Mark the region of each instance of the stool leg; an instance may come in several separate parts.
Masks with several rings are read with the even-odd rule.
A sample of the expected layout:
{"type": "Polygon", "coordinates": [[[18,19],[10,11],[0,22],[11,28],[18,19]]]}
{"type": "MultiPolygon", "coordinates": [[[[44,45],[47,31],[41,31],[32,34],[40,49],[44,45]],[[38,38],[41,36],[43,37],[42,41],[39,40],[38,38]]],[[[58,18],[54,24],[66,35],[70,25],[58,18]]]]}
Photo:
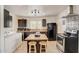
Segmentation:
{"type": "Polygon", "coordinates": [[[41,53],[45,53],[46,51],[46,45],[41,45],[40,47],[40,51],[41,53]]]}
{"type": "Polygon", "coordinates": [[[36,53],[36,46],[34,45],[30,45],[29,48],[29,53],[36,53]]]}
{"type": "Polygon", "coordinates": [[[29,53],[29,41],[27,41],[27,53],[29,53]]]}

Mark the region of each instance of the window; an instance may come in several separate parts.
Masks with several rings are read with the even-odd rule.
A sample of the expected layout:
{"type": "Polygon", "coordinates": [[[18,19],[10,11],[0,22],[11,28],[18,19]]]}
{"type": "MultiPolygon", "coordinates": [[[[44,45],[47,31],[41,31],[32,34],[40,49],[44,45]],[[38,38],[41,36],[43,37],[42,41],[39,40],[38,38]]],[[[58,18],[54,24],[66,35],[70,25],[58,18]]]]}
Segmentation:
{"type": "Polygon", "coordinates": [[[37,20],[38,21],[30,21],[30,28],[33,29],[41,29],[42,27],[42,22],[37,20]]]}

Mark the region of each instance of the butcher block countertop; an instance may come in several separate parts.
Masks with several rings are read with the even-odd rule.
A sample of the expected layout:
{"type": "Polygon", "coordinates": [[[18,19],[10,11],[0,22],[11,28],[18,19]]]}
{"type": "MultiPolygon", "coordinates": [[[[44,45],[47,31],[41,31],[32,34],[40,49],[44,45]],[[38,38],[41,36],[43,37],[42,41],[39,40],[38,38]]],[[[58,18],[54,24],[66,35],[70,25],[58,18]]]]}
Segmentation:
{"type": "Polygon", "coordinates": [[[35,34],[31,34],[24,40],[48,40],[47,36],[44,34],[40,34],[40,36],[39,37],[35,37],[35,34]]]}

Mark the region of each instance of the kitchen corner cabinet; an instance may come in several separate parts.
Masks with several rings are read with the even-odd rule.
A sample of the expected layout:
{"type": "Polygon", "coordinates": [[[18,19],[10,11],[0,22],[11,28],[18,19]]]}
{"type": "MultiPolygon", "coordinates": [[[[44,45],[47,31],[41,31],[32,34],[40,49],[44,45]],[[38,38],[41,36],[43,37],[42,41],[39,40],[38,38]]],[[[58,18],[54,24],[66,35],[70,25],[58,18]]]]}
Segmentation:
{"type": "Polygon", "coordinates": [[[9,35],[5,37],[5,41],[4,45],[5,49],[5,53],[11,53],[15,51],[18,46],[22,43],[22,34],[20,33],[15,33],[10,35],[9,35]]]}
{"type": "Polygon", "coordinates": [[[26,30],[27,24],[27,20],[25,19],[18,19],[18,30],[26,30]]]}

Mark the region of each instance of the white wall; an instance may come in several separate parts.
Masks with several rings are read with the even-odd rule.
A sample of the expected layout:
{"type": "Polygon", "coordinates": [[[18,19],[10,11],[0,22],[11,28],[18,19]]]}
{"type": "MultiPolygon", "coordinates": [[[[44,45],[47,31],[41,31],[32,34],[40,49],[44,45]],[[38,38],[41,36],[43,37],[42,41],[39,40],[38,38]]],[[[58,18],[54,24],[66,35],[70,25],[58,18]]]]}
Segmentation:
{"type": "Polygon", "coordinates": [[[4,52],[4,20],[3,16],[4,12],[3,14],[4,10],[4,6],[0,5],[0,52],[4,52]]]}
{"type": "Polygon", "coordinates": [[[66,23],[65,25],[63,25],[63,21],[67,22],[66,21],[66,20],[67,19],[62,17],[65,16],[69,14],[69,7],[63,11],[57,16],[57,22],[58,26],[57,30],[58,28],[58,33],[63,33],[66,27],[66,23]]]}
{"type": "MultiPolygon", "coordinates": [[[[0,49],[1,47],[1,5],[0,7],[0,49]]],[[[0,51],[1,53],[1,48],[0,51]]]]}

